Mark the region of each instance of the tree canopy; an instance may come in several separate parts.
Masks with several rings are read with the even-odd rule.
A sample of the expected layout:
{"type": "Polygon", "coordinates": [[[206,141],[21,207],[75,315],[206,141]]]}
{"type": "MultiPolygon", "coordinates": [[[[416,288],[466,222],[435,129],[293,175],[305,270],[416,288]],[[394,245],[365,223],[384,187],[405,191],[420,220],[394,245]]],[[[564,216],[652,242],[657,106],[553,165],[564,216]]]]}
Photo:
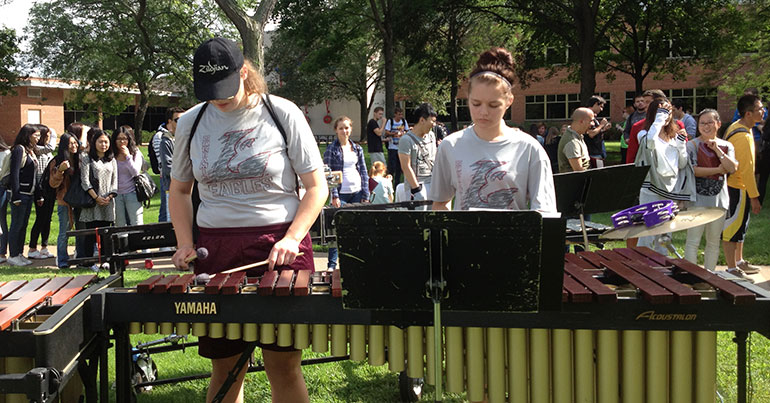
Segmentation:
{"type": "Polygon", "coordinates": [[[19,78],[19,73],[17,69],[15,56],[19,53],[18,41],[14,29],[3,27],[0,30],[0,95],[5,95],[13,92],[14,88],[18,83],[19,78]]]}
{"type": "Polygon", "coordinates": [[[162,82],[166,90],[190,88],[192,55],[196,47],[206,38],[217,23],[217,15],[208,10],[217,9],[204,0],[195,3],[179,0],[119,0],[106,2],[95,0],[57,0],[51,2],[34,4],[30,12],[30,21],[27,31],[31,34],[27,63],[47,76],[77,82],[79,89],[71,101],[92,111],[99,110],[108,114],[115,114],[123,111],[132,98],[126,96],[128,88],[138,89],[140,100],[136,108],[134,128],[141,129],[150,97],[161,89],[158,84],[162,82]]]}

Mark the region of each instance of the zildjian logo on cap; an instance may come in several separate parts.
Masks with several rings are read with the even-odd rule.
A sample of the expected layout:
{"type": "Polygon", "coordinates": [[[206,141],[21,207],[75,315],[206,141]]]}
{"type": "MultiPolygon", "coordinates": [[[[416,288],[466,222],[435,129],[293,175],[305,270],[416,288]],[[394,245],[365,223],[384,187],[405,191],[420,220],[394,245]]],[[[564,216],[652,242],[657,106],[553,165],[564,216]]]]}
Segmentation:
{"type": "Polygon", "coordinates": [[[210,61],[205,65],[199,65],[199,73],[205,74],[208,73],[212,74],[212,75],[219,71],[226,70],[229,68],[227,66],[213,65],[212,65],[210,61]]]}

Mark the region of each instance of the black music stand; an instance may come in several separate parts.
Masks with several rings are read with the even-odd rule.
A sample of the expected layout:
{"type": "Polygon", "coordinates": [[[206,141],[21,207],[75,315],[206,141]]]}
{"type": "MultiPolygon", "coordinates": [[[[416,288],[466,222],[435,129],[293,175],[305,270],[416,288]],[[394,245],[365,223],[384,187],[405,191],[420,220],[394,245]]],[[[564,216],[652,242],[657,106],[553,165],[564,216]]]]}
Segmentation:
{"type": "MultiPolygon", "coordinates": [[[[563,274],[564,219],[544,219],[539,212],[530,211],[341,211],[335,215],[337,230],[344,308],[401,311],[433,311],[436,357],[441,347],[441,309],[457,311],[531,312],[560,309],[563,274]]],[[[441,400],[442,384],[436,381],[436,402],[441,400]]],[[[436,360],[436,374],[440,374],[441,360],[436,360]]]]}
{"type": "Polygon", "coordinates": [[[621,210],[638,204],[639,191],[650,167],[638,167],[632,164],[625,164],[575,172],[561,173],[553,175],[557,201],[557,209],[564,216],[578,216],[580,220],[585,250],[588,250],[588,239],[584,217],[585,214],[608,212],[621,210]]]}

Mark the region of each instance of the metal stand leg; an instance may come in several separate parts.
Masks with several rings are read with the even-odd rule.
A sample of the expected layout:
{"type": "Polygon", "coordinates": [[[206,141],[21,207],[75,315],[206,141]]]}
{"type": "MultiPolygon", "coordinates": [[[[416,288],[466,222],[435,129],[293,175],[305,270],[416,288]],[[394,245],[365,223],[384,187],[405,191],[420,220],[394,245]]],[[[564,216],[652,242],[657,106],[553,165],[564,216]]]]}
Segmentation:
{"type": "Polygon", "coordinates": [[[747,403],[747,343],[748,332],[738,331],[740,332],[735,332],[735,336],[733,340],[737,345],[737,403],[747,403]]]}
{"type": "Polygon", "coordinates": [[[581,213],[579,216],[580,220],[582,233],[583,237],[585,252],[589,251],[589,245],[586,228],[585,224],[584,215],[581,213]]]}
{"type": "Polygon", "coordinates": [[[115,343],[115,366],[116,398],[118,403],[128,403],[133,402],[135,398],[130,379],[131,375],[131,349],[127,326],[122,324],[114,327],[115,343]]]}
{"type": "Polygon", "coordinates": [[[218,403],[222,401],[244,366],[251,356],[257,344],[256,342],[250,342],[239,358],[234,367],[230,372],[215,396],[212,401],[214,403],[218,403]]]}
{"type": "Polygon", "coordinates": [[[99,366],[100,370],[99,375],[99,382],[100,396],[99,401],[104,402],[109,402],[109,384],[108,350],[110,346],[109,340],[106,334],[101,334],[100,339],[99,366]]]}

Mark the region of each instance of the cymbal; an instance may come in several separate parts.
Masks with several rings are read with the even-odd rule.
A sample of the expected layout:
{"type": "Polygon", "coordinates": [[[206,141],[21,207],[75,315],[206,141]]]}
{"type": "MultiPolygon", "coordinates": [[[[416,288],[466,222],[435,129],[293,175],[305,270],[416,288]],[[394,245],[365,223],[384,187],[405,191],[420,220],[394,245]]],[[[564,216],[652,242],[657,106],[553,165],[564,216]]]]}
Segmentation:
{"type": "Polygon", "coordinates": [[[637,225],[610,230],[601,235],[599,238],[615,240],[657,235],[684,230],[706,224],[720,218],[725,214],[725,210],[718,208],[693,208],[688,210],[680,212],[671,220],[650,228],[643,225],[637,225]]]}

